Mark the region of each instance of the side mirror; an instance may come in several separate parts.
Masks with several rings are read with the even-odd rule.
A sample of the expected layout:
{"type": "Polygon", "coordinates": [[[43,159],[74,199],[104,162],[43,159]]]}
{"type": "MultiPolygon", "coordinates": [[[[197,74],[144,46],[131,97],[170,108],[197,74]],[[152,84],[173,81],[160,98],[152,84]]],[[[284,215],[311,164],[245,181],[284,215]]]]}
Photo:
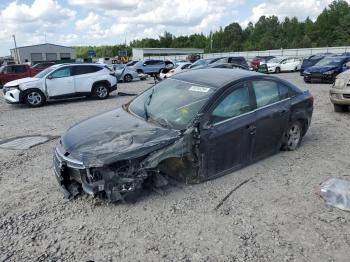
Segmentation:
{"type": "Polygon", "coordinates": [[[145,64],[144,62],[143,66],[147,66],[146,62],[145,64]]]}
{"type": "Polygon", "coordinates": [[[50,80],[54,78],[52,77],[54,76],[50,75],[46,78],[50,80]]]}
{"type": "Polygon", "coordinates": [[[213,126],[214,125],[209,122],[211,121],[208,121],[204,123],[202,127],[204,131],[205,130],[208,130],[212,128],[213,126]]]}

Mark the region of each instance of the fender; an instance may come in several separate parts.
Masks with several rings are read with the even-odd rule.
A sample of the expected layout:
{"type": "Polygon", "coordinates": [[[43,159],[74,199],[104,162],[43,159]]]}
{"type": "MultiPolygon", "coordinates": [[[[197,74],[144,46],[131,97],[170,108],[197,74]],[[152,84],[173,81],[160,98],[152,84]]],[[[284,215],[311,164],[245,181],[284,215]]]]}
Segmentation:
{"type": "Polygon", "coordinates": [[[24,90],[20,90],[19,98],[19,102],[22,103],[24,102],[24,99],[27,94],[31,91],[38,91],[44,94],[45,98],[47,98],[47,96],[43,91],[38,88],[31,88],[24,90]]]}
{"type": "Polygon", "coordinates": [[[94,87],[98,84],[102,83],[107,85],[108,88],[112,87],[111,86],[110,82],[107,80],[100,80],[98,81],[97,81],[93,83],[91,88],[91,92],[93,92],[94,87]]]}

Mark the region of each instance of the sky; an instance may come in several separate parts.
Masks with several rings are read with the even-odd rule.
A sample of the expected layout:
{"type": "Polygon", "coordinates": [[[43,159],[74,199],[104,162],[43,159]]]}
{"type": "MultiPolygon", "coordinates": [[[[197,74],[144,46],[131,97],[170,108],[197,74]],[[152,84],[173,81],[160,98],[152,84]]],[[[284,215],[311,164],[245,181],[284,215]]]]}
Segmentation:
{"type": "Polygon", "coordinates": [[[175,35],[185,35],[195,33],[202,33],[207,34],[211,31],[217,30],[220,26],[224,27],[233,22],[239,22],[244,28],[249,21],[256,22],[261,15],[275,15],[282,19],[287,16],[291,17],[295,16],[303,21],[307,16],[314,20],[332,0],[16,0],[0,0],[0,56],[10,55],[9,49],[15,47],[12,35],[16,36],[17,46],[22,46],[41,43],[50,43],[70,46],[109,45],[119,44],[146,37],[157,37],[167,31],[175,35]]]}

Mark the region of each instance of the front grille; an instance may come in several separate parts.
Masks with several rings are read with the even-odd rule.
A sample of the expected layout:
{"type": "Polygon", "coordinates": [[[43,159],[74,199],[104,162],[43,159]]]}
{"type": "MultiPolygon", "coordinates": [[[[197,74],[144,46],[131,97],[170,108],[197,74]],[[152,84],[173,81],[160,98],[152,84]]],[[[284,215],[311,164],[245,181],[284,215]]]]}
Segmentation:
{"type": "Polygon", "coordinates": [[[350,94],[343,94],[343,97],[347,99],[350,99],[350,94]]]}

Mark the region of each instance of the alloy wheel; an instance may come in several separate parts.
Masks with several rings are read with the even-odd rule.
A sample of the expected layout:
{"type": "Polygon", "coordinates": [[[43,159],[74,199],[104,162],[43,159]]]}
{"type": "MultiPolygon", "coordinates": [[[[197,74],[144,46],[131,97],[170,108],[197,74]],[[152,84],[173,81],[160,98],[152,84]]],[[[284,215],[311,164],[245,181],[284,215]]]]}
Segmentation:
{"type": "Polygon", "coordinates": [[[41,95],[37,92],[32,92],[27,95],[27,100],[29,104],[35,106],[39,105],[42,101],[42,99],[41,95]]]}
{"type": "Polygon", "coordinates": [[[96,93],[99,98],[104,98],[108,95],[108,91],[106,87],[104,86],[99,86],[98,88],[97,86],[96,93]]]}
{"type": "Polygon", "coordinates": [[[299,125],[295,123],[289,128],[287,136],[287,145],[289,149],[293,150],[297,148],[300,142],[301,138],[301,129],[299,125]]]}

